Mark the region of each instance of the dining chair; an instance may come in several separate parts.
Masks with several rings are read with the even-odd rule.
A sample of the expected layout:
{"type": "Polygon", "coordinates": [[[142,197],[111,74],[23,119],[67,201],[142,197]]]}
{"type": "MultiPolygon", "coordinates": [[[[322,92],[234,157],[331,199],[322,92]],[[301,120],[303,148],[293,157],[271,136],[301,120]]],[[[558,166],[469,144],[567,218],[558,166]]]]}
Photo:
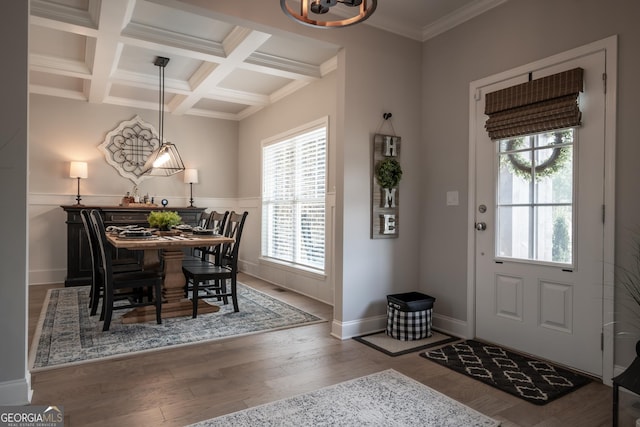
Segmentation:
{"type": "MultiPolygon", "coordinates": [[[[100,299],[103,295],[103,282],[99,264],[99,245],[95,231],[91,225],[90,212],[86,209],[81,209],[80,215],[87,238],[91,260],[91,277],[89,301],[90,315],[92,316],[96,314],[100,299]]],[[[118,258],[112,260],[112,264],[114,273],[118,273],[136,271],[142,270],[142,265],[139,258],[129,257],[131,258],[118,258]]],[[[100,316],[100,320],[104,320],[104,304],[100,316]]]]}
{"type": "MultiPolygon", "coordinates": [[[[183,260],[183,266],[190,264],[198,264],[202,261],[211,260],[219,250],[220,245],[212,247],[202,247],[194,248],[190,256],[186,256],[183,260]]],[[[212,230],[218,230],[217,233],[223,234],[224,232],[225,225],[230,211],[221,212],[213,211],[208,215],[206,223],[207,227],[205,228],[212,230]]]]}
{"type": "Polygon", "coordinates": [[[104,318],[103,331],[109,331],[113,310],[139,307],[155,305],[157,324],[161,324],[162,296],[163,277],[162,272],[153,270],[143,270],[127,272],[114,273],[112,259],[112,248],[107,240],[104,224],[100,213],[96,210],[91,210],[90,215],[91,225],[98,239],[99,255],[99,268],[104,286],[103,295],[103,304],[105,312],[104,318]],[[128,303],[115,305],[115,298],[118,291],[127,289],[143,291],[148,288],[154,292],[147,292],[147,301],[134,292],[128,299],[128,303]]]}
{"type": "Polygon", "coordinates": [[[192,317],[197,318],[198,299],[216,297],[228,305],[228,297],[231,297],[234,311],[239,312],[237,293],[238,256],[243,229],[248,212],[238,213],[232,211],[227,218],[224,235],[233,238],[233,242],[220,245],[213,261],[201,259],[199,263],[189,263],[183,266],[183,272],[186,278],[186,293],[191,292],[193,307],[192,317]],[[227,280],[230,280],[230,289],[227,290],[227,280]],[[203,290],[203,295],[199,294],[203,290]]]}
{"type": "Polygon", "coordinates": [[[200,216],[197,222],[197,226],[204,227],[202,228],[207,228],[210,215],[210,214],[204,211],[202,212],[201,212],[200,216]]]}

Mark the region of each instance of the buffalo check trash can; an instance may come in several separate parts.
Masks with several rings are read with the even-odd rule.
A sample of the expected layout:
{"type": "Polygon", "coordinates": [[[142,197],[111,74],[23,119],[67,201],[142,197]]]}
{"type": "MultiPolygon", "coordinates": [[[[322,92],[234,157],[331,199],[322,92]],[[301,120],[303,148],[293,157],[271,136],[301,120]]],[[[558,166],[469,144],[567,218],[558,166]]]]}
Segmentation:
{"type": "Polygon", "coordinates": [[[403,341],[409,341],[423,339],[431,336],[432,318],[433,305],[436,299],[428,295],[417,292],[406,293],[387,295],[387,323],[386,334],[396,339],[403,341]]]}

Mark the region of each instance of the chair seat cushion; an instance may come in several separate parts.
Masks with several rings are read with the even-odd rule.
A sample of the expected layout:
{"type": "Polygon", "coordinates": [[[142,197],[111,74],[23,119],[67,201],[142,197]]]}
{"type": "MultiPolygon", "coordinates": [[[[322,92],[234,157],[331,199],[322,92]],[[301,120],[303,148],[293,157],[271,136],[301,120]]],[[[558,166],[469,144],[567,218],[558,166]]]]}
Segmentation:
{"type": "Polygon", "coordinates": [[[204,261],[199,257],[193,257],[187,256],[183,259],[182,264],[182,266],[188,266],[199,265],[203,263],[208,263],[213,264],[213,262],[209,261],[204,261]]]}
{"type": "Polygon", "coordinates": [[[232,271],[229,267],[216,265],[210,262],[201,262],[197,264],[195,263],[193,264],[183,265],[183,272],[188,276],[195,276],[218,275],[231,275],[232,271]]]}
{"type": "Polygon", "coordinates": [[[111,266],[114,273],[132,272],[137,271],[141,271],[142,267],[138,264],[119,264],[111,266]]]}

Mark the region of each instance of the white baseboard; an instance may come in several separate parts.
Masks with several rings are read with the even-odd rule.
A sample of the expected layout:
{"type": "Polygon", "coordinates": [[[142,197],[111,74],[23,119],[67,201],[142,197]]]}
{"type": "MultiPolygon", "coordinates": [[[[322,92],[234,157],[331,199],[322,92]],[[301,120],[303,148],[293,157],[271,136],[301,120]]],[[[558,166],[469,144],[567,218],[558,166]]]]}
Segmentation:
{"type": "Polygon", "coordinates": [[[335,320],[332,321],[331,335],[339,339],[344,340],[383,330],[386,328],[387,320],[387,316],[385,315],[362,319],[346,322],[342,322],[335,320]]]}
{"type": "Polygon", "coordinates": [[[66,276],[67,272],[66,268],[64,269],[38,270],[29,270],[29,285],[56,284],[64,283],[66,276]]]}
{"type": "Polygon", "coordinates": [[[33,392],[30,387],[30,380],[26,377],[19,380],[0,382],[0,406],[11,406],[26,405],[30,404],[33,392]]]}
{"type": "MultiPolygon", "coordinates": [[[[380,331],[385,330],[387,323],[387,315],[378,316],[355,320],[347,322],[342,322],[335,320],[332,322],[331,335],[339,339],[343,340],[380,331]]],[[[457,337],[468,339],[474,338],[467,336],[467,322],[434,313],[433,320],[433,328],[441,332],[457,337]]]]}
{"type": "Polygon", "coordinates": [[[433,325],[433,328],[438,330],[449,335],[466,339],[470,339],[475,338],[472,336],[468,336],[468,326],[467,322],[461,320],[448,317],[440,314],[434,313],[432,321],[433,325]]]}

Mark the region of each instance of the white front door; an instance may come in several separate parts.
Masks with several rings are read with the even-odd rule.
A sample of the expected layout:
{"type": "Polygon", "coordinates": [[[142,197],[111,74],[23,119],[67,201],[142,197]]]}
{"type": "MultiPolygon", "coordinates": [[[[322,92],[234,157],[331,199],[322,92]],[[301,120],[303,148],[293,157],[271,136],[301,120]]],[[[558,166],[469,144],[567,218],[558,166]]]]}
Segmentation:
{"type": "Polygon", "coordinates": [[[603,243],[605,95],[604,91],[605,53],[598,52],[533,72],[530,77],[535,79],[578,67],[584,68],[584,92],[580,94],[579,102],[582,113],[582,125],[576,128],[502,141],[490,141],[485,130],[484,100],[487,93],[527,81],[527,74],[481,88],[476,107],[476,193],[475,220],[476,224],[475,271],[476,337],[581,370],[598,376],[602,376],[603,284],[603,243]]]}

